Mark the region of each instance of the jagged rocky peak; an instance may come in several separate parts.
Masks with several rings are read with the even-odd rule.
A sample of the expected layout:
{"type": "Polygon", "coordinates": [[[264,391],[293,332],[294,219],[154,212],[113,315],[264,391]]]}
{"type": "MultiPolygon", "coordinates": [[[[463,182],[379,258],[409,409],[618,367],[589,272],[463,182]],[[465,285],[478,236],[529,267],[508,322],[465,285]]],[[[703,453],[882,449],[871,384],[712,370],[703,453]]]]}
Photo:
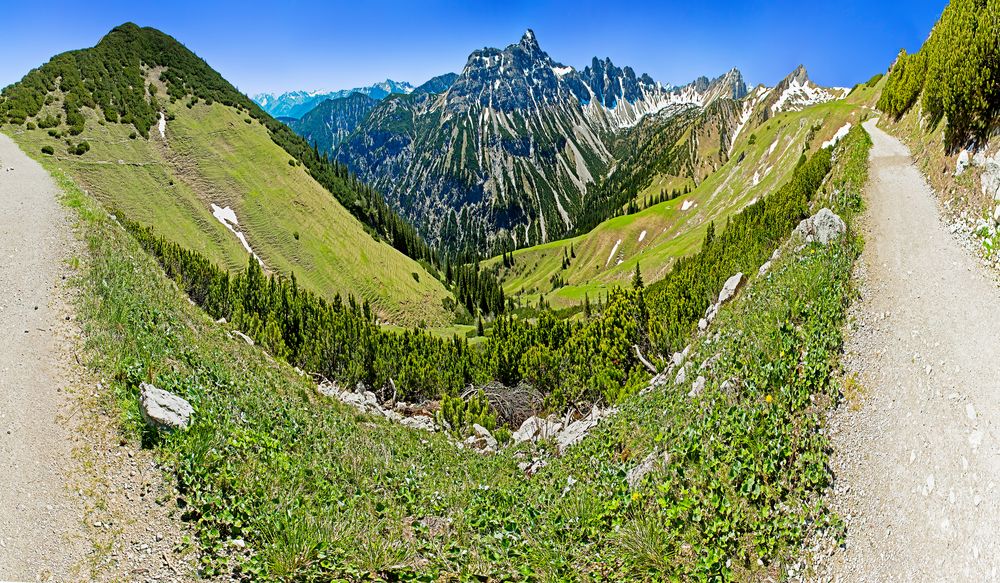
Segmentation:
{"type": "Polygon", "coordinates": [[[726,73],[708,82],[704,88],[699,91],[705,95],[705,104],[719,98],[743,99],[748,93],[748,89],[742,74],[736,67],[726,73]]]}
{"type": "Polygon", "coordinates": [[[530,52],[542,52],[537,40],[537,38],[533,30],[527,28],[518,45],[530,52]]]}
{"type": "Polygon", "coordinates": [[[786,76],[785,81],[790,83],[795,82],[800,85],[804,85],[810,82],[807,70],[803,64],[799,64],[789,75],[786,76]]]}
{"type": "Polygon", "coordinates": [[[486,48],[474,51],[470,56],[465,67],[450,89],[448,98],[450,111],[463,111],[474,104],[503,111],[531,111],[559,99],[561,95],[558,78],[551,59],[541,48],[533,31],[528,30],[517,44],[510,45],[504,49],[486,48]]]}
{"type": "Polygon", "coordinates": [[[836,87],[828,88],[821,87],[811,80],[805,67],[800,64],[779,83],[770,94],[768,101],[769,112],[773,115],[785,111],[799,111],[808,106],[844,98],[849,93],[849,89],[836,87]]]}

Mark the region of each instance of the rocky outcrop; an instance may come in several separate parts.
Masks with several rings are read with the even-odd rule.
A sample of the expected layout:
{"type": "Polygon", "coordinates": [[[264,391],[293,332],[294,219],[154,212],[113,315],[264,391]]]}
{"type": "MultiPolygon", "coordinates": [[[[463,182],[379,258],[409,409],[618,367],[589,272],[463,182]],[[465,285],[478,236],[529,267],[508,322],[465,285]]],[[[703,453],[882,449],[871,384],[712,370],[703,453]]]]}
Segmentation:
{"type": "Polygon", "coordinates": [[[156,428],[167,430],[184,429],[188,427],[194,411],[190,403],[181,397],[147,383],[140,383],[140,407],[143,418],[150,425],[156,428]]]}
{"type": "Polygon", "coordinates": [[[392,409],[384,407],[373,392],[361,390],[356,391],[344,390],[336,384],[331,382],[323,382],[317,386],[318,392],[353,407],[361,412],[380,416],[410,428],[431,432],[437,431],[437,425],[430,416],[422,414],[407,415],[417,408],[403,402],[397,402],[392,409]]]}

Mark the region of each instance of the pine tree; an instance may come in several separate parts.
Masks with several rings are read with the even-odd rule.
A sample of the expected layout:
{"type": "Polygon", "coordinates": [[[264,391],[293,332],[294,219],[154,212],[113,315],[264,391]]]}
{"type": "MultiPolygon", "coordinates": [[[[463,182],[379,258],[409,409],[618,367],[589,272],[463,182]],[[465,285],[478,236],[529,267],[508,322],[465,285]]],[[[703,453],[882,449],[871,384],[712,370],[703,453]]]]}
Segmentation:
{"type": "Polygon", "coordinates": [[[632,281],[632,287],[635,289],[640,290],[644,288],[643,280],[641,275],[640,266],[639,262],[637,261],[634,274],[632,281]]]}

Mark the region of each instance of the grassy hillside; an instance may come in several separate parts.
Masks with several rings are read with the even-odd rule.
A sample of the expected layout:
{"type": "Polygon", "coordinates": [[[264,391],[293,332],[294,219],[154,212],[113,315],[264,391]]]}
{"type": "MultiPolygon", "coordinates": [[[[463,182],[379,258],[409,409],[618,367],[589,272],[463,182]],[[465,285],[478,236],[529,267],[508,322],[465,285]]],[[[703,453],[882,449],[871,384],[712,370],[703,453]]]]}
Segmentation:
{"type": "MultiPolygon", "coordinates": [[[[833,379],[856,247],[850,242],[789,253],[747,293],[725,307],[714,325],[721,334],[711,345],[695,342],[690,358],[694,366],[711,358],[704,392],[688,398],[692,379],[631,396],[592,436],[528,477],[517,466],[523,446],[486,457],[456,447],[444,435],[416,432],[355,411],[324,398],[289,367],[230,337],[168,283],[154,261],[86,196],[65,181],[70,206],[78,207],[89,253],[81,278],[80,313],[87,332],[89,362],[109,381],[101,390],[122,408],[126,434],[153,446],[174,479],[203,553],[202,576],[230,573],[250,580],[594,580],[611,581],[767,579],[779,577],[811,532],[840,528],[819,495],[830,482],[822,420],[839,393],[833,379]],[[137,407],[137,383],[147,380],[191,399],[196,409],[190,430],[157,435],[144,430],[137,407]],[[625,475],[645,461],[650,472],[630,486],[625,475]],[[721,386],[733,378],[738,391],[721,386]],[[230,541],[245,540],[245,550],[230,541]]],[[[858,139],[834,170],[855,198],[864,182],[865,144],[858,139]]],[[[545,457],[548,444],[526,454],[545,457]]]]}
{"type": "MultiPolygon", "coordinates": [[[[263,113],[219,101],[231,87],[202,62],[160,32],[126,26],[114,30],[97,48],[59,55],[52,62],[5,91],[0,106],[0,119],[21,123],[0,126],[28,152],[51,151],[53,160],[107,207],[154,227],[159,233],[230,269],[243,269],[251,257],[235,234],[212,214],[213,205],[232,208],[247,242],[268,270],[287,276],[294,273],[300,284],[327,297],[352,295],[370,302],[383,320],[404,325],[449,323],[451,314],[442,304],[451,294],[423,267],[385,241],[386,233],[371,234],[379,227],[364,225],[298,160],[276,143],[275,130],[264,123],[276,123],[263,113]],[[116,89],[118,81],[90,71],[111,58],[101,54],[119,49],[121,36],[137,37],[133,44],[156,41],[181,54],[174,61],[188,68],[182,71],[139,63],[127,83],[146,85],[142,95],[125,98],[86,91],[66,81],[45,83],[46,67],[58,68],[63,80],[79,63],[81,73],[116,89]],[[191,78],[211,77],[219,87],[198,98],[191,78]],[[155,118],[166,112],[166,127],[162,138],[155,118]],[[186,86],[176,80],[183,74],[186,86]]],[[[357,197],[336,177],[329,179],[345,189],[339,196],[357,197]]],[[[123,59],[137,59],[130,43],[123,59]]]]}
{"type": "MultiPolygon", "coordinates": [[[[637,213],[613,218],[602,223],[587,234],[513,252],[514,266],[500,270],[506,294],[533,306],[541,296],[555,309],[579,304],[587,295],[592,300],[603,296],[614,286],[628,284],[638,263],[646,282],[656,281],[666,274],[675,260],[699,249],[711,222],[720,231],[729,217],[786,181],[808,141],[809,152],[814,152],[848,122],[857,126],[866,114],[854,100],[831,102],[811,107],[801,112],[783,113],[769,120],[761,127],[745,129],[738,138],[729,161],[686,195],[652,206],[637,213]],[[569,257],[569,266],[563,269],[563,256],[569,257]]],[[[637,200],[658,196],[663,184],[673,184],[674,177],[658,175],[647,189],[638,195],[637,200]]],[[[501,264],[501,258],[494,258],[488,265],[501,264]]]]}

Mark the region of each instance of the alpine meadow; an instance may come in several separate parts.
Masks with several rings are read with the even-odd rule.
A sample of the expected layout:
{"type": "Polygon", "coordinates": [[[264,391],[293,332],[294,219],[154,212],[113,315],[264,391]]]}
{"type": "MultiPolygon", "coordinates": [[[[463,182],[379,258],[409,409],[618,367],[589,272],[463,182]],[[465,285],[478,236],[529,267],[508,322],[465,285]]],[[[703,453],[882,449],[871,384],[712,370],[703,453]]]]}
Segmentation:
{"type": "Polygon", "coordinates": [[[1000,385],[1000,137],[1000,1],[974,0],[758,8],[641,2],[627,27],[597,5],[371,6],[304,2],[293,8],[181,2],[169,12],[104,0],[55,8],[46,16],[54,34],[28,34],[40,18],[16,6],[0,29],[11,56],[0,98],[0,463],[0,581],[988,581],[1000,570],[1000,385]],[[761,39],[792,28],[802,33],[795,43],[761,39]],[[26,66],[27,55],[56,53],[66,44],[81,47],[26,66]]]}

